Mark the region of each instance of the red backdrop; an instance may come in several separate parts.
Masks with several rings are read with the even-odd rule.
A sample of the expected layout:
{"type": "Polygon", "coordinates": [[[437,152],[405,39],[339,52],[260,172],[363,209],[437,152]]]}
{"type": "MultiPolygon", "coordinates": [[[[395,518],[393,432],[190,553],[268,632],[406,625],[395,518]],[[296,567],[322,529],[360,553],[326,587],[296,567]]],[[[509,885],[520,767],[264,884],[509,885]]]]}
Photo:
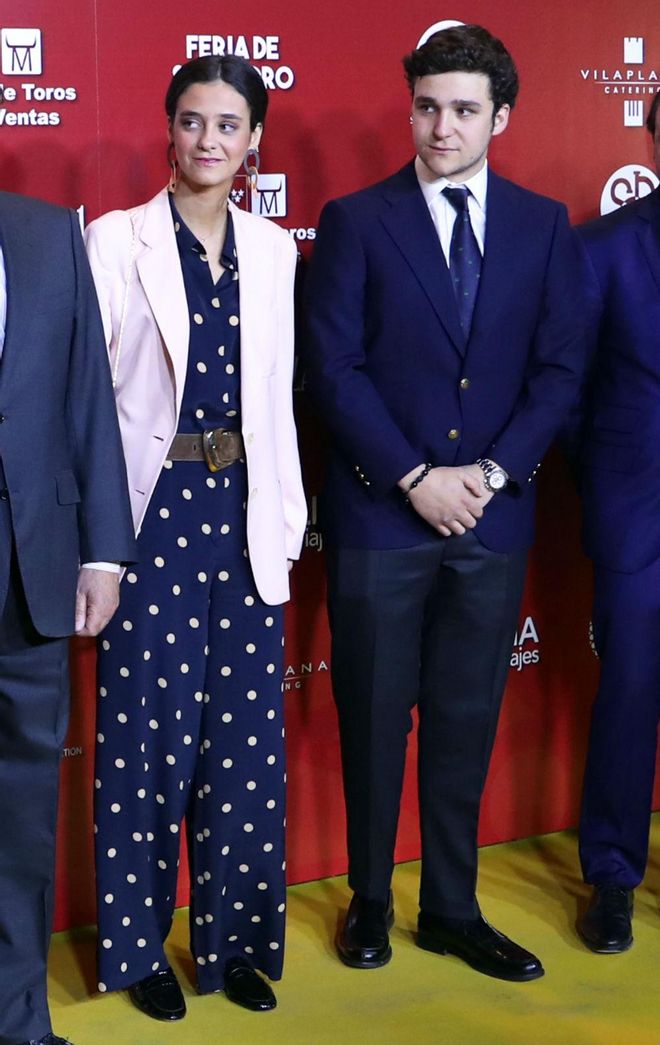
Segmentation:
{"type": "MultiPolygon", "coordinates": [[[[1,74],[6,100],[0,107],[1,186],[84,210],[86,221],[111,208],[134,205],[152,196],[166,181],[164,94],[173,66],[191,57],[224,49],[250,57],[271,89],[271,109],[262,146],[263,206],[297,240],[304,261],[312,248],[318,214],[325,200],[381,178],[410,158],[408,102],[399,59],[440,19],[481,22],[506,41],[519,66],[523,90],[507,132],[494,141],[490,161],[504,175],[567,202],[575,222],[622,204],[653,187],[650,147],[641,121],[660,74],[656,0],[639,0],[629,14],[615,0],[557,0],[552,4],[520,4],[514,0],[461,0],[448,8],[417,0],[387,10],[374,0],[338,0],[315,10],[277,0],[258,0],[228,12],[211,0],[199,0],[190,10],[173,0],[141,0],[141,4],[119,5],[96,0],[4,0],[1,18],[1,74]]],[[[562,828],[575,822],[589,710],[598,669],[589,645],[590,573],[579,551],[579,508],[562,460],[553,455],[540,472],[539,540],[533,553],[507,694],[482,813],[482,843],[562,828]]],[[[329,639],[324,609],[323,554],[315,507],[321,480],[320,438],[302,386],[296,396],[310,507],[310,527],[287,614],[286,687],[289,753],[289,866],[291,882],[345,870],[344,827],[336,725],[329,687],[329,639]]],[[[74,643],[72,724],[64,755],[56,922],[59,927],[93,920],[91,807],[94,729],[93,644],[74,643]]],[[[418,855],[413,742],[396,854],[402,860],[418,855]]]]}

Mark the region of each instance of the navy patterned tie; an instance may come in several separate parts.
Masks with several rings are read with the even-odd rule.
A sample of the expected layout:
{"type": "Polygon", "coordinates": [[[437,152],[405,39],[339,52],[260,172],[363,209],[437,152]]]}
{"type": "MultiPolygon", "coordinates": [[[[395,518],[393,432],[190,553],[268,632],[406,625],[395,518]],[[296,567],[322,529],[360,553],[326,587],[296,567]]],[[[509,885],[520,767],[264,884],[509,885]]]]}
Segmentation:
{"type": "Polygon", "coordinates": [[[457,303],[461,325],[466,341],[469,336],[471,324],[480,278],[482,258],[470,220],[468,205],[469,190],[464,187],[447,187],[441,191],[457,213],[454,224],[450,246],[450,273],[457,303]]]}

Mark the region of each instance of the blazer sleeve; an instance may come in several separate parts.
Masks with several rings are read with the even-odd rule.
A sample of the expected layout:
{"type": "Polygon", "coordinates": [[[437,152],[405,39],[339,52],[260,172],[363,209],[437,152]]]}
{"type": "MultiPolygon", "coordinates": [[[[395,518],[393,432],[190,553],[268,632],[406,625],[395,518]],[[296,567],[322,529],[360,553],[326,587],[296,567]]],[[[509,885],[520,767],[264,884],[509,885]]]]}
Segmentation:
{"type": "Polygon", "coordinates": [[[310,390],[339,448],[360,477],[366,477],[373,488],[384,493],[392,489],[402,477],[420,463],[420,453],[413,448],[395,422],[366,369],[365,295],[368,272],[367,258],[356,223],[341,199],[326,204],[321,216],[307,285],[306,302],[306,364],[310,390]]]}
{"type": "Polygon", "coordinates": [[[281,239],[282,247],[276,256],[277,290],[277,358],[274,379],[274,420],[277,464],[284,514],[287,559],[299,559],[307,519],[307,508],[302,481],[296,429],[294,420],[292,391],[294,363],[294,284],[297,261],[297,249],[289,236],[281,239]]]}
{"type": "Polygon", "coordinates": [[[127,487],[126,472],[97,300],[76,214],[70,211],[69,216],[76,282],[75,324],[70,354],[67,411],[77,478],[81,496],[79,520],[81,562],[115,561],[127,563],[135,560],[135,545],[127,487]]]}
{"type": "Polygon", "coordinates": [[[547,258],[540,316],[530,350],[524,386],[508,423],[487,450],[487,455],[503,467],[519,485],[532,479],[543,457],[577,400],[583,383],[587,356],[587,317],[589,310],[585,288],[584,265],[576,234],[569,224],[566,208],[558,206],[547,258]]]}

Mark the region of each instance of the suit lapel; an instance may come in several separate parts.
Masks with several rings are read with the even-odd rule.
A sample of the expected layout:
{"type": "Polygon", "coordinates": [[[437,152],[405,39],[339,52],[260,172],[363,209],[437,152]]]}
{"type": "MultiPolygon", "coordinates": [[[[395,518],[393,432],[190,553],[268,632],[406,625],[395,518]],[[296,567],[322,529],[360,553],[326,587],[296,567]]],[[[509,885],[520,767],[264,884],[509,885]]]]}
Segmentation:
{"type": "Polygon", "coordinates": [[[649,265],[653,277],[660,290],[660,187],[641,202],[638,212],[639,216],[642,220],[638,222],[637,235],[644,255],[649,265]]]}
{"type": "Polygon", "coordinates": [[[512,234],[513,216],[509,202],[506,183],[489,169],[488,178],[486,225],[484,252],[479,289],[472,322],[471,338],[484,336],[497,320],[505,284],[510,283],[511,275],[517,267],[520,254],[520,241],[512,234]]]}
{"type": "Polygon", "coordinates": [[[175,234],[166,189],[132,215],[135,222],[136,244],[135,263],[140,282],[172,363],[176,388],[176,401],[180,403],[185,382],[190,331],[188,307],[175,234]]]}
{"type": "Polygon", "coordinates": [[[448,268],[439,242],[437,233],[411,163],[391,179],[383,192],[390,206],[382,215],[383,224],[417,278],[440,322],[459,353],[465,353],[465,340],[461,327],[448,268]]]}

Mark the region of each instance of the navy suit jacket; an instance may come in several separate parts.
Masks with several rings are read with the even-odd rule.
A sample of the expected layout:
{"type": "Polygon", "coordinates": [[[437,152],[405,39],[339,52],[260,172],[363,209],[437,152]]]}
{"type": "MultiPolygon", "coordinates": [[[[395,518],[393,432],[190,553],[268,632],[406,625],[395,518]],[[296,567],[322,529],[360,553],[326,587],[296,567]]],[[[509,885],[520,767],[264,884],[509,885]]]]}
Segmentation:
{"type": "MultiPolygon", "coordinates": [[[[37,631],[46,636],[63,636],[73,631],[77,576],[80,562],[135,560],[135,547],[122,452],[101,319],[75,212],[9,193],[0,193],[0,233],[7,283],[7,327],[0,369],[0,461],[11,509],[13,537],[30,614],[37,631]]],[[[10,563],[0,562],[0,594],[5,595],[10,563]]]]}
{"type": "Polygon", "coordinates": [[[593,336],[596,344],[587,398],[582,441],[581,462],[585,551],[598,564],[623,572],[634,572],[660,558],[660,187],[653,193],[579,229],[586,249],[590,271],[589,286],[593,336]]]}
{"type": "Polygon", "coordinates": [[[308,281],[307,367],[312,392],[331,430],[333,447],[323,504],[328,541],[346,547],[401,548],[435,539],[434,532],[404,501],[396,482],[421,461],[447,466],[471,463],[483,455],[496,460],[515,480],[510,489],[493,497],[475,531],[485,546],[503,552],[524,548],[533,540],[533,475],[579,389],[584,363],[583,309],[579,274],[579,251],[563,205],[523,189],[489,171],[485,249],[478,295],[469,340],[463,338],[447,265],[412,162],[395,175],[370,188],[327,204],[322,214],[308,281]]]}

